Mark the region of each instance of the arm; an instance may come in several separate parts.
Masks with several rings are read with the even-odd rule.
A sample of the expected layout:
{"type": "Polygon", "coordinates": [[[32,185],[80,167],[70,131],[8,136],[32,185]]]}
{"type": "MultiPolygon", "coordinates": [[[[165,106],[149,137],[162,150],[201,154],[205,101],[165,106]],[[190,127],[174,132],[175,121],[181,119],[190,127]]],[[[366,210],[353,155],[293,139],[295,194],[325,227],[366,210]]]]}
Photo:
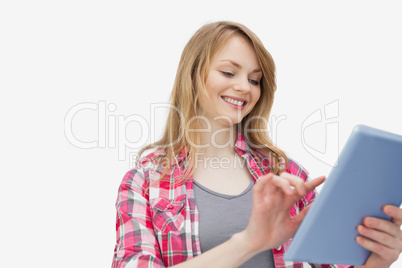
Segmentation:
{"type": "MultiPolygon", "coordinates": [[[[114,268],[130,266],[135,267],[165,267],[162,260],[160,249],[153,230],[153,225],[147,193],[143,190],[148,188],[148,184],[145,177],[146,173],[141,166],[137,166],[136,168],[126,173],[119,188],[118,197],[116,204],[117,213],[116,230],[116,244],[112,267],[114,268]]],[[[237,267],[250,258],[255,254],[245,243],[243,235],[235,234],[231,239],[213,249],[179,265],[177,267],[207,267],[212,264],[216,267],[237,267]],[[222,258],[222,256],[232,256],[229,258],[222,258]]]]}
{"type": "MultiPolygon", "coordinates": [[[[292,218],[289,214],[289,208],[307,192],[311,191],[324,181],[323,177],[307,183],[299,183],[295,176],[288,179],[268,173],[260,179],[253,189],[253,206],[248,226],[245,230],[234,235],[231,239],[212,249],[192,259],[180,264],[174,267],[237,267],[259,252],[278,247],[294,235],[307,210],[292,218]],[[295,187],[294,191],[291,186],[295,187]]],[[[128,264],[137,267],[164,267],[159,247],[154,233],[147,195],[144,191],[148,186],[142,169],[136,168],[126,174],[120,187],[117,203],[117,239],[113,267],[124,267],[128,264]]]]}
{"type": "MultiPolygon", "coordinates": [[[[286,241],[289,235],[293,236],[308,209],[308,207],[290,221],[294,221],[289,225],[286,216],[280,221],[281,216],[280,209],[271,215],[266,211],[260,211],[257,205],[262,201],[266,206],[264,207],[273,210],[281,205],[272,205],[276,202],[287,202],[287,198],[282,199],[278,196],[268,199],[266,197],[275,194],[269,191],[271,178],[264,178],[256,185],[261,186],[253,188],[253,202],[253,209],[247,229],[240,233],[235,234],[231,239],[213,249],[208,251],[193,259],[174,267],[180,268],[191,267],[208,267],[213,264],[216,267],[237,267],[259,252],[276,247],[286,241]],[[265,228],[267,232],[258,229],[262,226],[275,226],[275,218],[279,224],[275,227],[271,228],[265,228]],[[276,230],[270,233],[269,230],[276,230]],[[265,198],[263,201],[259,198],[265,198]]],[[[389,240],[388,248],[377,247],[381,253],[373,253],[363,268],[376,268],[389,267],[398,257],[401,251],[402,235],[400,228],[402,221],[402,210],[396,207],[388,207],[389,211],[385,208],[384,212],[393,217],[392,226],[387,224],[382,228],[388,232],[388,235],[393,232],[394,238],[389,240]]],[[[291,185],[296,187],[295,192],[300,191],[300,197],[304,191],[309,191],[311,195],[314,193],[313,189],[321,183],[317,182],[315,187],[305,187],[306,184],[301,182],[298,178],[292,178],[290,174],[282,174],[279,181],[271,182],[277,187],[270,189],[288,196],[296,196],[290,192],[288,186],[291,185]],[[284,178],[292,183],[287,184],[282,184],[284,178]]],[[[318,266],[320,267],[352,267],[348,265],[330,265],[322,264],[318,266]]],[[[388,222],[378,219],[371,223],[382,224],[388,222]]],[[[306,200],[315,197],[306,195],[306,200]]],[[[371,235],[369,238],[374,239],[375,235],[371,235]]],[[[379,235],[383,239],[385,234],[379,235]]],[[[366,247],[374,252],[376,250],[366,247]]],[[[380,225],[375,227],[381,229],[380,225]]]]}
{"type": "Polygon", "coordinates": [[[232,236],[232,238],[216,247],[212,249],[207,251],[196,257],[178,265],[172,267],[179,268],[190,268],[221,267],[237,267],[239,266],[258,253],[258,251],[254,250],[247,243],[248,241],[244,233],[237,233],[232,236]]]}
{"type": "Polygon", "coordinates": [[[312,190],[324,181],[323,177],[307,183],[294,183],[298,178],[291,176],[289,180],[281,176],[276,176],[272,174],[262,176],[253,189],[253,205],[248,227],[243,231],[236,234],[230,239],[224,243],[184,263],[174,266],[178,268],[193,267],[237,267],[253,256],[266,250],[278,247],[292,237],[303,219],[305,212],[301,213],[293,218],[289,216],[289,210],[292,205],[303,196],[304,193],[312,190]],[[293,191],[290,186],[297,188],[293,191]]]}
{"type": "Polygon", "coordinates": [[[116,205],[117,212],[116,229],[116,243],[112,268],[123,267],[127,265],[132,265],[132,267],[164,267],[161,256],[159,247],[153,231],[147,194],[145,190],[148,186],[143,167],[139,165],[125,175],[119,189],[116,205]]]}

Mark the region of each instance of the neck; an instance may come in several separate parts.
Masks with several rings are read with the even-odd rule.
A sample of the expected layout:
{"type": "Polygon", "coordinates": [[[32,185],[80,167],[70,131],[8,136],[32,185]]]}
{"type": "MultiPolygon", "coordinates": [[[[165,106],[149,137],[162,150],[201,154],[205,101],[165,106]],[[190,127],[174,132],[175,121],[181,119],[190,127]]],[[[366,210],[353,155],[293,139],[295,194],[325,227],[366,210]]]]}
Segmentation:
{"type": "MultiPolygon", "coordinates": [[[[210,121],[211,125],[210,131],[202,132],[202,143],[206,147],[201,149],[199,152],[202,157],[229,157],[235,155],[234,145],[236,141],[237,135],[237,125],[223,125],[216,121],[210,121]]],[[[207,127],[204,129],[208,129],[207,127]]]]}

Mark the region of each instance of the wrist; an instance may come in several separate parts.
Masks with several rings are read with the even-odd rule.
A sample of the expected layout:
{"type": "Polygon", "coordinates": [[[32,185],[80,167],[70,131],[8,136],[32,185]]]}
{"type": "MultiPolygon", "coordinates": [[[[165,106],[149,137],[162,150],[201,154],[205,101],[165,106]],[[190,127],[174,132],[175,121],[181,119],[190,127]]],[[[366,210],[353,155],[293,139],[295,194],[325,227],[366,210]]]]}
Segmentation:
{"type": "Polygon", "coordinates": [[[263,251],[263,250],[258,247],[249,237],[245,230],[244,231],[237,233],[232,236],[232,239],[238,243],[242,248],[243,252],[245,252],[247,256],[251,257],[263,251]]]}

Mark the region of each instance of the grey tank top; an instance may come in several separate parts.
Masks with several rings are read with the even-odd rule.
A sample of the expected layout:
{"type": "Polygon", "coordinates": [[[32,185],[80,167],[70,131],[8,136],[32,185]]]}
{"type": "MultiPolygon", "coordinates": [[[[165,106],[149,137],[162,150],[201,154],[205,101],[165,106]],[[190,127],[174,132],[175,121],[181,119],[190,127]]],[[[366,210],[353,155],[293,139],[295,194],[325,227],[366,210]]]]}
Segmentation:
{"type": "MultiPolygon", "coordinates": [[[[195,199],[199,214],[199,232],[201,251],[204,252],[217,246],[230,239],[236,233],[244,230],[247,226],[251,212],[252,204],[252,189],[254,181],[239,195],[227,195],[215,192],[194,181],[194,189],[195,199]]],[[[250,267],[264,267],[275,268],[274,264],[272,250],[268,250],[256,255],[239,267],[243,268],[250,267]]]]}

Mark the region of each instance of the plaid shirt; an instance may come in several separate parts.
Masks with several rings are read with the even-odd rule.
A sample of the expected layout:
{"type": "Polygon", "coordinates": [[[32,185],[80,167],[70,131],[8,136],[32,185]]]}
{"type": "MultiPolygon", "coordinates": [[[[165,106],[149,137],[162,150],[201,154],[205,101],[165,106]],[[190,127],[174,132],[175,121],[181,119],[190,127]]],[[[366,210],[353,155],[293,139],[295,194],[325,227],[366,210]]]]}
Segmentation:
{"type": "MultiPolygon", "coordinates": [[[[184,171],[185,165],[183,160],[188,156],[184,151],[178,157],[177,162],[171,168],[169,173],[164,177],[168,180],[158,181],[161,174],[161,169],[156,167],[158,157],[166,155],[163,150],[158,150],[141,159],[137,166],[126,173],[120,186],[116,205],[117,211],[117,220],[116,224],[117,240],[112,267],[166,267],[178,264],[201,254],[198,225],[199,218],[194,195],[192,177],[181,183],[177,183],[184,171]]],[[[246,160],[248,169],[256,183],[260,177],[268,173],[271,165],[270,160],[260,151],[249,147],[242,134],[238,132],[235,147],[237,153],[246,160]]],[[[284,261],[283,256],[291,241],[291,239],[282,246],[272,250],[276,268],[283,268],[287,267],[302,268],[302,263],[284,261]]],[[[315,198],[317,192],[313,191],[308,194],[290,209],[290,215],[294,216],[315,198]]],[[[308,172],[296,162],[289,159],[289,166],[285,171],[307,180],[308,172]]],[[[340,268],[349,267],[344,265],[315,265],[312,267],[336,267],[340,268]]]]}

